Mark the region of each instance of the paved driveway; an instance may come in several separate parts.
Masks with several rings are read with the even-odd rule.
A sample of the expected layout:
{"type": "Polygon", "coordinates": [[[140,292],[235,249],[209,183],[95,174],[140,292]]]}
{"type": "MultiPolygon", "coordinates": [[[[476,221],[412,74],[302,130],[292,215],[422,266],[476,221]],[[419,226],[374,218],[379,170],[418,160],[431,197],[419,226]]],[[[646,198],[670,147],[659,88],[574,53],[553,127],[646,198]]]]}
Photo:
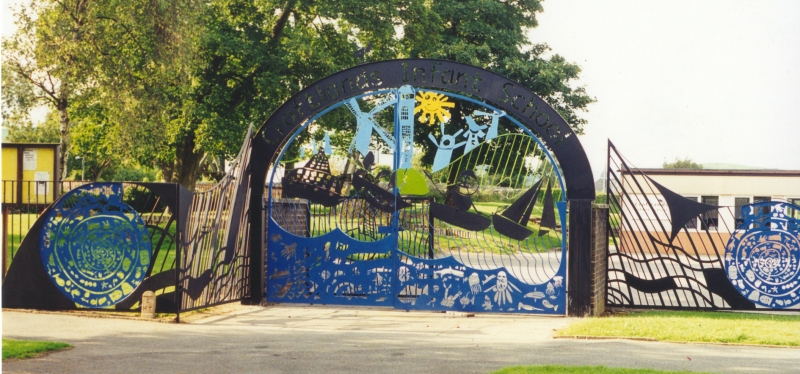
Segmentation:
{"type": "Polygon", "coordinates": [[[171,324],[142,321],[6,311],[2,313],[4,338],[55,340],[68,342],[76,348],[35,359],[3,362],[3,373],[158,373],[467,373],[487,373],[510,365],[533,364],[559,364],[592,365],[736,373],[782,373],[797,372],[800,361],[800,349],[681,344],[617,340],[589,340],[551,339],[552,331],[574,321],[569,318],[480,314],[472,318],[450,317],[445,314],[373,309],[355,309],[338,307],[277,305],[268,307],[241,307],[233,314],[211,317],[188,324],[171,324]]]}

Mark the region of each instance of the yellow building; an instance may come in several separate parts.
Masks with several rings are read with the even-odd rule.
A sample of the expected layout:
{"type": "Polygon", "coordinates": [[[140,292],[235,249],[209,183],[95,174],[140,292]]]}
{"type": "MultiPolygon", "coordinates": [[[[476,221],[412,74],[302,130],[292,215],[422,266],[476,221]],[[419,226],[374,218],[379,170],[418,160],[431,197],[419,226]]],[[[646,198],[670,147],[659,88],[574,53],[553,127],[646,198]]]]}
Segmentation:
{"type": "Polygon", "coordinates": [[[40,143],[2,143],[2,190],[3,204],[45,205],[53,202],[58,195],[60,173],[58,160],[59,154],[59,144],[40,143]]]}

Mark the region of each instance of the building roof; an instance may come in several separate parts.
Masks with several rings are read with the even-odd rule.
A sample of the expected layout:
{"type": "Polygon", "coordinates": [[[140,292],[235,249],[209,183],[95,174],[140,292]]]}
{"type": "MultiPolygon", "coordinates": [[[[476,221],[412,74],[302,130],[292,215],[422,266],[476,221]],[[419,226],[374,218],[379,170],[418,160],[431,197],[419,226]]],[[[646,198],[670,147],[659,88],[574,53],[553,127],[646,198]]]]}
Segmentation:
{"type": "Polygon", "coordinates": [[[26,143],[6,142],[2,142],[2,147],[29,147],[33,148],[37,147],[44,148],[49,148],[56,147],[60,145],[59,143],[26,143]]]}
{"type": "MultiPolygon", "coordinates": [[[[687,176],[741,176],[764,177],[800,177],[800,170],[781,170],[769,169],[747,170],[713,169],[671,169],[654,168],[650,169],[634,169],[648,175],[664,175],[687,176]]],[[[623,175],[628,171],[622,170],[623,175]]]]}

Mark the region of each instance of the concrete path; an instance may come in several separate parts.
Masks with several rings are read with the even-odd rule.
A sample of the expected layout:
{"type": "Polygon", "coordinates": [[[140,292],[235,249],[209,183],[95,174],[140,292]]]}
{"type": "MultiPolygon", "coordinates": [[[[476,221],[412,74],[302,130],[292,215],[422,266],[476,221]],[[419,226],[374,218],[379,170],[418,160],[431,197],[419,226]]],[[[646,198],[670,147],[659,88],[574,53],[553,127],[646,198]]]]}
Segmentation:
{"type": "Polygon", "coordinates": [[[553,331],[575,321],[568,318],[480,314],[473,318],[449,317],[445,314],[341,307],[276,305],[268,307],[241,307],[233,314],[210,317],[190,324],[172,324],[143,321],[7,311],[2,312],[4,338],[64,341],[74,345],[74,349],[35,359],[5,361],[2,372],[15,373],[393,373],[487,373],[506,366],[528,364],[600,365],[619,367],[735,373],[796,373],[800,364],[800,349],[683,344],[618,340],[589,340],[551,339],[553,331]]]}

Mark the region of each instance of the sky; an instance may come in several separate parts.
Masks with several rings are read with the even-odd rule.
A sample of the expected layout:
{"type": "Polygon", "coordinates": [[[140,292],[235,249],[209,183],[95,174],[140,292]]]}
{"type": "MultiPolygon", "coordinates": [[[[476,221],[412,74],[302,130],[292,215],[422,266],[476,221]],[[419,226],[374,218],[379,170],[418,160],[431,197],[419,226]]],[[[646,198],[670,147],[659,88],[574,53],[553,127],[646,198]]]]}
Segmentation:
{"type": "MultiPolygon", "coordinates": [[[[611,140],[630,162],[639,167],[660,167],[664,161],[687,158],[699,163],[724,163],[766,168],[800,170],[800,21],[800,0],[724,0],[545,0],[543,13],[538,14],[539,26],[528,33],[531,43],[548,43],[553,51],[582,67],[581,79],[573,84],[585,86],[588,93],[597,99],[583,116],[588,122],[581,140],[597,178],[605,167],[607,140],[611,140]]],[[[7,6],[20,0],[1,0],[0,35],[13,33],[12,18],[7,6]]]]}
{"type": "Polygon", "coordinates": [[[0,0],[0,35],[7,36],[11,34],[15,29],[13,25],[13,13],[9,10],[9,6],[19,3],[19,0],[0,0]]]}
{"type": "Polygon", "coordinates": [[[544,12],[538,15],[539,26],[528,34],[532,43],[546,43],[558,54],[582,67],[581,79],[575,84],[585,86],[589,95],[597,99],[582,117],[588,120],[584,135],[579,137],[591,163],[596,179],[605,167],[608,139],[636,167],[661,167],[664,161],[689,158],[698,163],[729,163],[764,168],[800,170],[800,21],[800,1],[697,0],[693,1],[669,0],[630,1],[626,0],[547,0],[543,2],[544,12]]]}

